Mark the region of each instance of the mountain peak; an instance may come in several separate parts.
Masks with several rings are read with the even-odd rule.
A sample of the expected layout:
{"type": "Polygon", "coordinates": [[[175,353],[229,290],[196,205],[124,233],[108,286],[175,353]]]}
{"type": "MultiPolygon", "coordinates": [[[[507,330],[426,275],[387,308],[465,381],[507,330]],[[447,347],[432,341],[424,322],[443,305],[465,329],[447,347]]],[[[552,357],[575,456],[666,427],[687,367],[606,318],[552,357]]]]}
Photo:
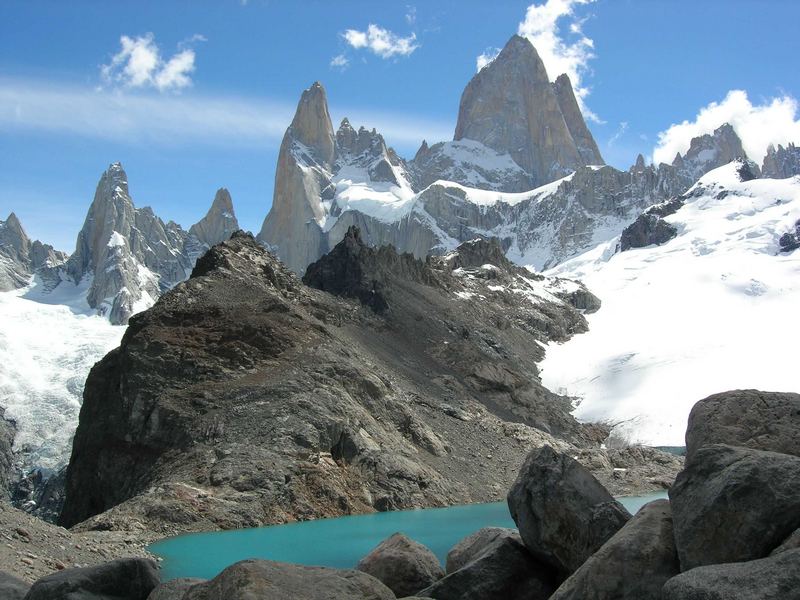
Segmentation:
{"type": "Polygon", "coordinates": [[[560,77],[555,84],[551,84],[544,64],[533,45],[526,38],[516,35],[511,38],[495,60],[478,72],[470,81],[462,94],[454,140],[471,139],[499,152],[510,154],[516,163],[530,175],[531,188],[556,180],[587,164],[602,164],[603,160],[581,114],[568,77],[560,77]]]}
{"type": "Polygon", "coordinates": [[[332,123],[328,108],[326,91],[320,82],[316,82],[302,93],[296,112],[287,135],[315,151],[320,162],[330,165],[334,161],[335,149],[335,143],[332,123]]]}
{"type": "Polygon", "coordinates": [[[220,188],[216,193],[211,206],[205,216],[197,223],[190,227],[189,234],[195,236],[204,246],[211,247],[230,238],[233,233],[240,228],[235,214],[230,193],[226,188],[220,188]]]}

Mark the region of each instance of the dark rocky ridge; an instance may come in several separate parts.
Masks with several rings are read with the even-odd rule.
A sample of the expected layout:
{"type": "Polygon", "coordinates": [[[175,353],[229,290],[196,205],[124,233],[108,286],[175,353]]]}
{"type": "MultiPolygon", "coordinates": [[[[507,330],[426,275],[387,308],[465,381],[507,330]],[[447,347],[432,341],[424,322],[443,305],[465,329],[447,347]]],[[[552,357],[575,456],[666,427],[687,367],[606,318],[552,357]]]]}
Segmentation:
{"type": "MultiPolygon", "coordinates": [[[[354,230],[327,261],[353,261],[368,279],[380,277],[386,307],[380,314],[362,303],[309,288],[250,236],[240,232],[199,259],[191,278],[160,298],[153,308],[133,317],[120,347],[107,355],[90,373],[67,476],[67,497],[60,522],[69,526],[91,518],[78,529],[126,529],[134,526],[161,532],[239,527],[361,512],[492,500],[500,498],[529,449],[547,443],[559,448],[591,447],[593,433],[572,418],[569,401],[546,390],[535,374],[542,350],[535,340],[564,339],[586,327],[584,317],[570,303],[579,284],[547,279],[510,266],[483,263],[497,254],[496,242],[481,242],[461,255],[453,254],[424,262],[397,255],[393,250],[366,248],[354,230]],[[532,291],[544,288],[564,300],[542,302],[532,291]],[[480,294],[480,303],[467,300],[480,294]]],[[[309,271],[338,274],[335,262],[309,271]]],[[[679,460],[665,471],[677,472],[679,460]]],[[[659,487],[655,477],[644,485],[659,487]]]]}

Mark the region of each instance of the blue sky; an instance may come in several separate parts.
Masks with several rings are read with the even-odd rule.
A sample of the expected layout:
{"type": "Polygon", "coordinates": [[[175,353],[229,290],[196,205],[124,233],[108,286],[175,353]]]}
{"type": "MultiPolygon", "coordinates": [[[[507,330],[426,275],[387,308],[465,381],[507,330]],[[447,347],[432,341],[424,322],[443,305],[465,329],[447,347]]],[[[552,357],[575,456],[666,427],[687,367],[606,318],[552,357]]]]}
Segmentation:
{"type": "Polygon", "coordinates": [[[161,217],[187,227],[204,215],[218,186],[230,189],[241,225],[256,232],[270,207],[278,145],[302,90],[318,79],[325,85],[335,122],[347,115],[355,125],[375,126],[402,155],[411,158],[424,137],[433,142],[452,137],[461,91],[475,72],[477,56],[491,53],[519,30],[533,37],[553,80],[565,66],[583,91],[583,103],[595,117],[590,126],[608,163],[626,169],[640,153],[660,160],[687,145],[690,137],[732,119],[751,153],[760,154],[768,142],[800,141],[796,98],[800,97],[800,78],[797,67],[800,3],[788,0],[767,2],[720,1],[544,0],[540,1],[310,2],[263,0],[216,2],[46,2],[5,0],[0,7],[0,219],[15,210],[30,234],[70,252],[101,173],[111,161],[123,161],[136,206],[151,205],[161,217]]]}

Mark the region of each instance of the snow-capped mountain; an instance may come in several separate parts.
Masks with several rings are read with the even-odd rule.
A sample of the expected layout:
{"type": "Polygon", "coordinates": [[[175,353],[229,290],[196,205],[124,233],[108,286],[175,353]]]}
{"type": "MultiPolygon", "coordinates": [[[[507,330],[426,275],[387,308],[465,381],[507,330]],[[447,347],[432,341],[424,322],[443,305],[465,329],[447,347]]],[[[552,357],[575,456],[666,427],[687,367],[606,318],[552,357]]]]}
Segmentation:
{"type": "Polygon", "coordinates": [[[581,399],[575,415],[584,420],[607,420],[617,424],[616,433],[622,438],[656,445],[683,445],[686,417],[696,399],[724,389],[747,388],[794,391],[798,380],[791,362],[792,350],[800,334],[796,312],[800,297],[800,253],[791,250],[800,232],[800,175],[783,179],[753,179],[751,166],[738,160],[709,172],[687,191],[663,220],[674,229],[674,237],[660,244],[618,252],[619,236],[553,268],[546,274],[578,279],[603,300],[602,309],[588,317],[589,331],[562,345],[549,344],[542,368],[543,381],[549,389],[581,399]]]}
{"type": "Polygon", "coordinates": [[[54,249],[50,246],[37,240],[33,241],[29,239],[16,215],[12,212],[5,221],[0,220],[0,293],[26,286],[35,272],[54,268],[66,261],[67,255],[54,249]]]}

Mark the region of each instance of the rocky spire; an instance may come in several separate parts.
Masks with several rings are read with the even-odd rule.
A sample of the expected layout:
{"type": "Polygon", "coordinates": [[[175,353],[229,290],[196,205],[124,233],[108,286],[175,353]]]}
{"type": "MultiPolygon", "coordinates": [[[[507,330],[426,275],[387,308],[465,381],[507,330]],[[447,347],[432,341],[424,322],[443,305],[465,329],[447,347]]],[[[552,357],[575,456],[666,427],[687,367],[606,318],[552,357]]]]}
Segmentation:
{"type": "Polygon", "coordinates": [[[585,164],[596,165],[605,164],[598,147],[591,133],[586,124],[580,109],[570,80],[567,74],[561,74],[552,85],[568,128],[576,144],[581,159],[585,164]]]}
{"type": "Polygon", "coordinates": [[[544,65],[535,48],[526,38],[515,35],[509,41],[495,60],[475,75],[462,94],[454,140],[468,139],[477,141],[501,153],[508,153],[531,177],[532,186],[540,185],[557,179],[590,162],[602,162],[591,136],[575,109],[577,105],[571,92],[565,89],[568,81],[563,79],[557,87],[561,90],[562,102],[568,109],[570,123],[579,137],[586,156],[591,156],[591,161],[584,158],[570,130],[554,87],[550,82],[544,65]]]}
{"type": "Polygon", "coordinates": [[[302,272],[306,266],[326,251],[322,228],[330,208],[323,202],[332,200],[334,191],[331,179],[336,150],[335,137],[329,114],[324,88],[317,82],[302,93],[294,119],[284,135],[279,152],[272,206],[257,237],[259,241],[270,246],[290,268],[297,272],[302,272]]]}
{"type": "Polygon", "coordinates": [[[695,180],[711,170],[727,164],[736,159],[747,159],[741,140],[730,124],[724,123],[711,134],[705,134],[691,139],[689,150],[682,157],[679,153],[673,162],[673,166],[684,172],[685,176],[691,180],[695,180]]]}
{"type": "Polygon", "coordinates": [[[763,160],[762,173],[763,177],[780,179],[800,175],[800,148],[793,143],[789,143],[787,147],[779,144],[777,150],[771,143],[763,160]]]}
{"type": "Polygon", "coordinates": [[[231,234],[239,229],[239,224],[234,212],[232,200],[229,191],[221,187],[217,192],[210,208],[206,215],[197,223],[189,228],[189,234],[195,237],[203,246],[210,247],[230,238],[231,234]]]}

